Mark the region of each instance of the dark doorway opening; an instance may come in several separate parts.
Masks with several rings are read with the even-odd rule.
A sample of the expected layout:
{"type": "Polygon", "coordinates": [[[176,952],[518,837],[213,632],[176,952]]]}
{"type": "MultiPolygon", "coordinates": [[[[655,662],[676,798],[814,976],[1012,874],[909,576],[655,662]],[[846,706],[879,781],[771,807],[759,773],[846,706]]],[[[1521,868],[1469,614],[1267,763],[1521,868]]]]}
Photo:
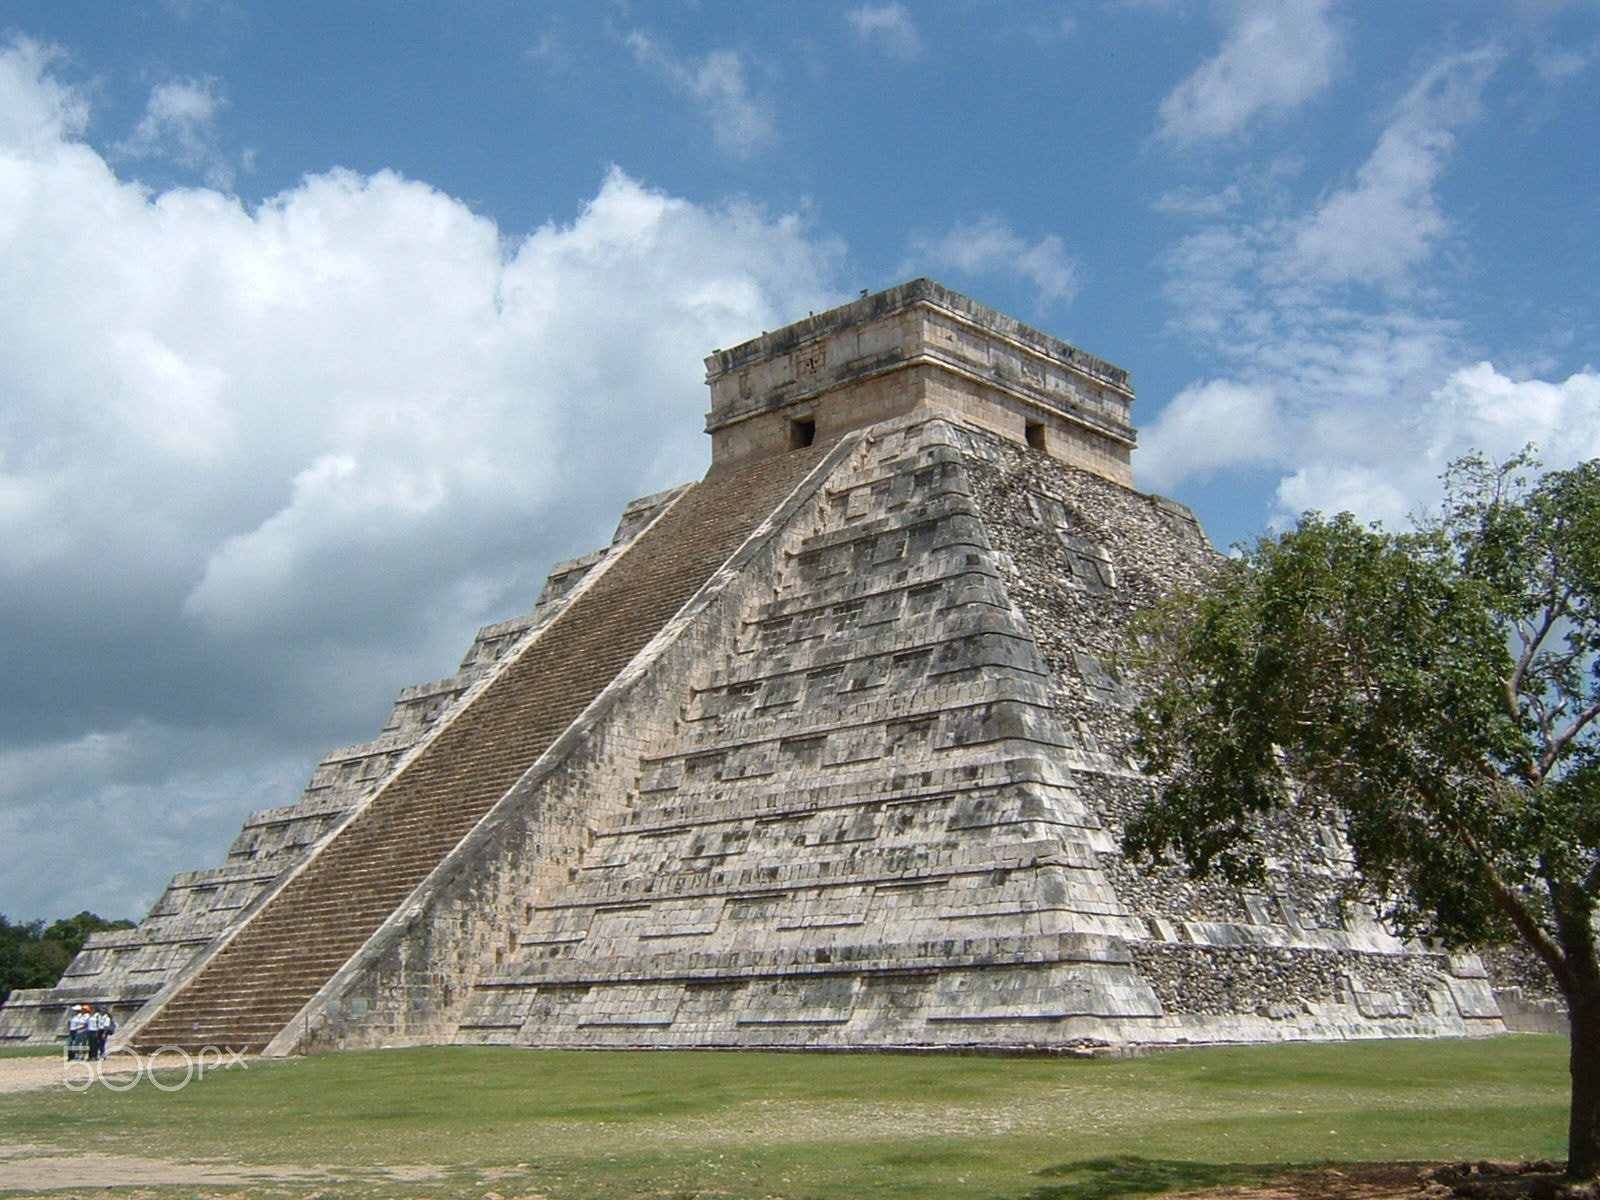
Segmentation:
{"type": "Polygon", "coordinates": [[[1028,446],[1035,449],[1046,450],[1046,431],[1043,423],[1033,422],[1027,422],[1025,426],[1025,439],[1028,446]]]}
{"type": "Polygon", "coordinates": [[[801,418],[790,420],[790,448],[795,449],[810,447],[815,440],[816,422],[814,418],[801,418]]]}

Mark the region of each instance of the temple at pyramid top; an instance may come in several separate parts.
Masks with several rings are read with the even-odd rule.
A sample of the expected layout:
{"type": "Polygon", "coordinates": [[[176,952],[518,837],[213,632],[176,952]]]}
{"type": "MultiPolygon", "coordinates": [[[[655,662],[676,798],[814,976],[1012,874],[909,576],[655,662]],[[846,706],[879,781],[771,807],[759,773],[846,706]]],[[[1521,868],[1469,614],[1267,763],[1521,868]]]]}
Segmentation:
{"type": "Polygon", "coordinates": [[[923,408],[945,408],[972,424],[1120,483],[1131,485],[1130,455],[1137,438],[1129,419],[1133,394],[1125,371],[924,277],[866,297],[710,355],[706,360],[712,407],[706,423],[713,440],[712,473],[720,473],[923,408]]]}

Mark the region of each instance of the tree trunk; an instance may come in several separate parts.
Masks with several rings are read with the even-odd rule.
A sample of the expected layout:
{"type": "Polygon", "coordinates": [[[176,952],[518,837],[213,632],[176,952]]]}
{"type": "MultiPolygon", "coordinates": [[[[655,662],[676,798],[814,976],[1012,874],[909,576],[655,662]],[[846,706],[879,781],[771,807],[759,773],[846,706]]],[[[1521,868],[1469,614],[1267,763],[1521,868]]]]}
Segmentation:
{"type": "Polygon", "coordinates": [[[1569,994],[1571,1098],[1567,1174],[1573,1179],[1587,1179],[1600,1175],[1600,987],[1586,982],[1581,994],[1569,994]]]}

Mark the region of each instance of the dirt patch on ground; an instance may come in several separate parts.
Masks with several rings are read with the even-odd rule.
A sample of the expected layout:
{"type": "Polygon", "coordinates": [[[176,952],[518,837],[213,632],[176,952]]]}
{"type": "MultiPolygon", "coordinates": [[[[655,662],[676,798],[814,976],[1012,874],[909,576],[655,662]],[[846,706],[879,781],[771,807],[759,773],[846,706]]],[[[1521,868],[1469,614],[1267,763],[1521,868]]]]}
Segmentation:
{"type": "Polygon", "coordinates": [[[1166,1194],[1165,1200],[1447,1200],[1462,1196],[1484,1200],[1552,1200],[1563,1195],[1594,1196],[1594,1184],[1583,1184],[1575,1192],[1553,1163],[1482,1162],[1431,1165],[1375,1163],[1292,1171],[1264,1185],[1227,1186],[1166,1194]]]}
{"type": "Polygon", "coordinates": [[[1227,1186],[1167,1194],[1167,1200],[1403,1200],[1421,1196],[1424,1184],[1420,1177],[1421,1168],[1416,1164],[1393,1164],[1375,1163],[1293,1171],[1267,1184],[1244,1186],[1227,1186]]]}
{"type": "Polygon", "coordinates": [[[0,1058],[0,1094],[59,1088],[81,1091],[97,1085],[123,1091],[138,1084],[143,1077],[159,1070],[158,1085],[170,1089],[181,1084],[185,1077],[234,1066],[248,1066],[256,1057],[209,1052],[204,1058],[192,1057],[181,1051],[165,1050],[146,1057],[132,1052],[114,1052],[102,1061],[67,1060],[57,1055],[0,1058]]]}
{"type": "Polygon", "coordinates": [[[79,1060],[68,1062],[58,1055],[0,1058],[0,1093],[11,1093],[72,1085],[80,1087],[91,1084],[101,1075],[117,1081],[141,1069],[143,1065],[131,1056],[111,1055],[104,1062],[91,1063],[79,1060]]]}
{"type": "MultiPolygon", "coordinates": [[[[234,1163],[177,1161],[107,1153],[69,1153],[55,1148],[0,1141],[0,1191],[36,1192],[146,1186],[203,1185],[234,1186],[273,1183],[327,1181],[333,1177],[327,1169],[316,1166],[245,1167],[234,1163]]],[[[94,1085],[121,1089],[138,1084],[149,1064],[133,1054],[112,1054],[104,1062],[67,1061],[56,1055],[0,1058],[0,1094],[60,1088],[83,1090],[94,1085]]],[[[181,1078],[185,1065],[176,1059],[158,1059],[157,1065],[181,1078]]]]}
{"type": "MultiPolygon", "coordinates": [[[[315,1166],[242,1167],[236,1164],[173,1161],[104,1154],[65,1155],[39,1147],[13,1145],[0,1149],[0,1192],[12,1190],[33,1193],[178,1186],[241,1187],[302,1183],[315,1185],[352,1181],[351,1173],[315,1166]]],[[[1166,1200],[1420,1200],[1423,1194],[1417,1165],[1366,1164],[1337,1169],[1294,1171],[1266,1185],[1222,1187],[1166,1194],[1166,1200]]],[[[382,1174],[395,1183],[442,1178],[442,1169],[411,1166],[382,1174]]],[[[695,1193],[673,1192],[674,1196],[690,1196],[695,1193]]]]}
{"type": "Polygon", "coordinates": [[[11,1144],[0,1147],[0,1191],[36,1192],[121,1187],[192,1185],[235,1186],[274,1183],[324,1181],[333,1177],[324,1169],[313,1167],[246,1168],[236,1164],[188,1163],[131,1156],[94,1153],[65,1154],[44,1147],[11,1144]]]}

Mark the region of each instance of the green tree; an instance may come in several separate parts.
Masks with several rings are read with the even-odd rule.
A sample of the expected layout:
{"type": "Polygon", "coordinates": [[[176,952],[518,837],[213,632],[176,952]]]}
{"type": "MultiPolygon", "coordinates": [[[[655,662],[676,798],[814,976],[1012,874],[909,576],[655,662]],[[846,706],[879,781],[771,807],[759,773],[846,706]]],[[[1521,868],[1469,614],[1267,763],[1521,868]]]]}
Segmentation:
{"type": "Polygon", "coordinates": [[[1285,534],[1261,539],[1241,556],[1218,564],[1199,588],[1168,597],[1140,623],[1130,661],[1148,696],[1136,715],[1137,749],[1147,772],[1164,780],[1155,799],[1125,830],[1129,854],[1183,862],[1197,876],[1212,870],[1237,883],[1259,883],[1264,876],[1263,821],[1291,810],[1341,824],[1367,886],[1397,929],[1459,947],[1522,941],[1548,966],[1567,1007],[1572,1030],[1568,1175],[1583,1179],[1600,1174],[1600,981],[1595,922],[1600,860],[1600,461],[1542,475],[1526,453],[1499,466],[1475,455],[1451,466],[1442,514],[1400,533],[1309,513],[1285,534]]]}

